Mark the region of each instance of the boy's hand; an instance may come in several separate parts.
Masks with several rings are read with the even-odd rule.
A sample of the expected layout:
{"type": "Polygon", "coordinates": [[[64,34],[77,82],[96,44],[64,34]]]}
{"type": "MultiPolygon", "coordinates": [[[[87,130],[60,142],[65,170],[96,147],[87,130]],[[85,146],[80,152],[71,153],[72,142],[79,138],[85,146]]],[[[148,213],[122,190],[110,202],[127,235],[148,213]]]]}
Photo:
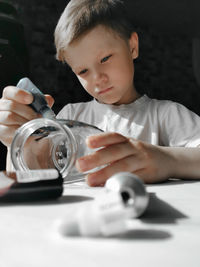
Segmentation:
{"type": "MultiPolygon", "coordinates": [[[[33,97],[31,93],[25,91],[13,86],[9,86],[4,88],[3,92],[2,97],[0,100],[0,141],[5,145],[8,147],[11,145],[16,129],[20,127],[20,126],[28,121],[39,117],[40,115],[37,114],[32,108],[27,105],[33,101],[33,97]]],[[[52,97],[50,96],[46,96],[46,99],[49,105],[52,106],[54,101],[52,97]]]]}
{"type": "Polygon", "coordinates": [[[99,166],[107,165],[106,167],[94,173],[89,174],[87,177],[87,181],[90,186],[96,186],[103,185],[109,177],[118,172],[126,171],[134,173],[140,177],[144,182],[149,183],[161,181],[165,180],[171,175],[169,166],[173,164],[173,160],[164,148],[159,146],[156,146],[132,139],[133,138],[128,138],[116,133],[104,133],[102,134],[88,137],[87,144],[90,148],[99,148],[101,149],[90,155],[82,157],[77,160],[76,165],[80,172],[84,172],[99,166]]]}

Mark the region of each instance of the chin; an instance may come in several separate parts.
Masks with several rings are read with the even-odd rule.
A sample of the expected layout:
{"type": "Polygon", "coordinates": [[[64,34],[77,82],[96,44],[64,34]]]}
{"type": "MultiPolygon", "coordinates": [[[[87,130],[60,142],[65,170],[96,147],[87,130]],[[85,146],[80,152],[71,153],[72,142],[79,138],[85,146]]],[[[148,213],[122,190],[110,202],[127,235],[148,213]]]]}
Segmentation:
{"type": "Polygon", "coordinates": [[[119,105],[122,103],[118,103],[121,101],[118,99],[112,98],[112,99],[98,100],[100,102],[105,104],[114,105],[119,105]]]}
{"type": "Polygon", "coordinates": [[[101,101],[101,103],[102,103],[110,105],[118,105],[116,102],[112,101],[101,101]]]}

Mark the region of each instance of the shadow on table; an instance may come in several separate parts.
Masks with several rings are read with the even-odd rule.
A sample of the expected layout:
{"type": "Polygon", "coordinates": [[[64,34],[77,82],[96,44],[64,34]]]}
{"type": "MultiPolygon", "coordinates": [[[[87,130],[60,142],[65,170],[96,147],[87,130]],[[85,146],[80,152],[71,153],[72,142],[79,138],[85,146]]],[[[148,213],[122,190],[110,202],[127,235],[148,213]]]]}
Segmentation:
{"type": "Polygon", "coordinates": [[[176,224],[178,220],[187,218],[187,216],[166,202],[158,198],[154,193],[150,193],[149,204],[145,212],[140,218],[135,220],[140,220],[141,224],[138,229],[138,225],[136,222],[136,229],[134,229],[134,218],[131,225],[133,229],[122,234],[111,237],[116,238],[124,240],[163,240],[168,239],[173,237],[169,231],[159,229],[159,225],[167,224],[176,224]],[[154,228],[156,224],[156,229],[154,228]]]}
{"type": "Polygon", "coordinates": [[[93,200],[93,198],[91,197],[85,196],[79,195],[81,196],[75,195],[70,195],[68,196],[61,196],[60,198],[53,200],[35,201],[18,202],[4,203],[0,203],[0,207],[3,206],[15,206],[26,205],[33,206],[40,205],[38,206],[45,205],[57,205],[68,204],[81,202],[86,201],[93,200]]]}
{"type": "Polygon", "coordinates": [[[126,233],[120,235],[112,236],[115,238],[122,240],[142,240],[164,240],[172,238],[172,236],[168,231],[164,230],[157,230],[149,228],[150,229],[139,229],[127,231],[126,233]]]}
{"type": "Polygon", "coordinates": [[[144,214],[141,218],[142,222],[144,222],[150,224],[174,224],[176,223],[178,219],[182,219],[187,218],[187,216],[166,202],[158,198],[155,193],[150,193],[149,204],[144,214]]]}
{"type": "Polygon", "coordinates": [[[55,203],[58,204],[64,204],[69,203],[67,204],[81,202],[95,199],[93,197],[78,195],[66,195],[68,196],[63,196],[55,203]]]}

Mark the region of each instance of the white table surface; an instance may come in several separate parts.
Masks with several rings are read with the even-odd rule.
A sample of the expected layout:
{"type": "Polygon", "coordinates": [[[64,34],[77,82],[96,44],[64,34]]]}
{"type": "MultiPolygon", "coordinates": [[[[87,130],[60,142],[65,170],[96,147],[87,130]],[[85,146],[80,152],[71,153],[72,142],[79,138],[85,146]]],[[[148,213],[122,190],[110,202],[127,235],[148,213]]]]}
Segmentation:
{"type": "Polygon", "coordinates": [[[84,205],[90,200],[95,197],[101,192],[102,188],[89,188],[82,184],[68,185],[65,189],[64,196],[56,201],[27,204],[9,205],[0,205],[0,267],[33,267],[40,267],[83,266],[87,267],[104,266],[114,267],[123,266],[149,267],[153,266],[196,267],[200,267],[200,181],[173,181],[161,184],[147,186],[147,190],[150,194],[150,204],[145,215],[141,218],[137,220],[137,227],[125,234],[114,237],[106,238],[98,238],[66,237],[59,234],[56,227],[56,221],[66,214],[74,213],[80,205],[84,205]]]}

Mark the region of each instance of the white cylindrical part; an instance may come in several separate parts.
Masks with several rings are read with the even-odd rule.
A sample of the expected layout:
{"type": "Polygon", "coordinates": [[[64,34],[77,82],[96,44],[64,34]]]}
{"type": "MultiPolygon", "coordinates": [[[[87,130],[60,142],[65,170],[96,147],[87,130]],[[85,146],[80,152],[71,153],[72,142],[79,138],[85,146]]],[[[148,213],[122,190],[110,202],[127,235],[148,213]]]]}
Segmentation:
{"type": "Polygon", "coordinates": [[[147,207],[149,198],[144,185],[142,181],[138,177],[133,174],[125,172],[114,175],[108,179],[106,183],[104,192],[98,196],[95,200],[82,207],[80,207],[74,215],[67,218],[61,223],[59,229],[62,234],[75,236],[79,235],[84,236],[100,236],[98,235],[109,236],[114,235],[128,231],[128,219],[138,217],[142,215],[147,207]]]}
{"type": "Polygon", "coordinates": [[[127,229],[127,220],[129,216],[126,209],[124,209],[124,205],[121,197],[118,193],[112,192],[104,192],[96,199],[92,202],[84,206],[79,208],[77,212],[71,216],[66,217],[65,219],[60,222],[59,229],[60,233],[64,235],[73,236],[91,236],[89,237],[98,236],[109,236],[114,235],[125,232],[127,229]]]}

